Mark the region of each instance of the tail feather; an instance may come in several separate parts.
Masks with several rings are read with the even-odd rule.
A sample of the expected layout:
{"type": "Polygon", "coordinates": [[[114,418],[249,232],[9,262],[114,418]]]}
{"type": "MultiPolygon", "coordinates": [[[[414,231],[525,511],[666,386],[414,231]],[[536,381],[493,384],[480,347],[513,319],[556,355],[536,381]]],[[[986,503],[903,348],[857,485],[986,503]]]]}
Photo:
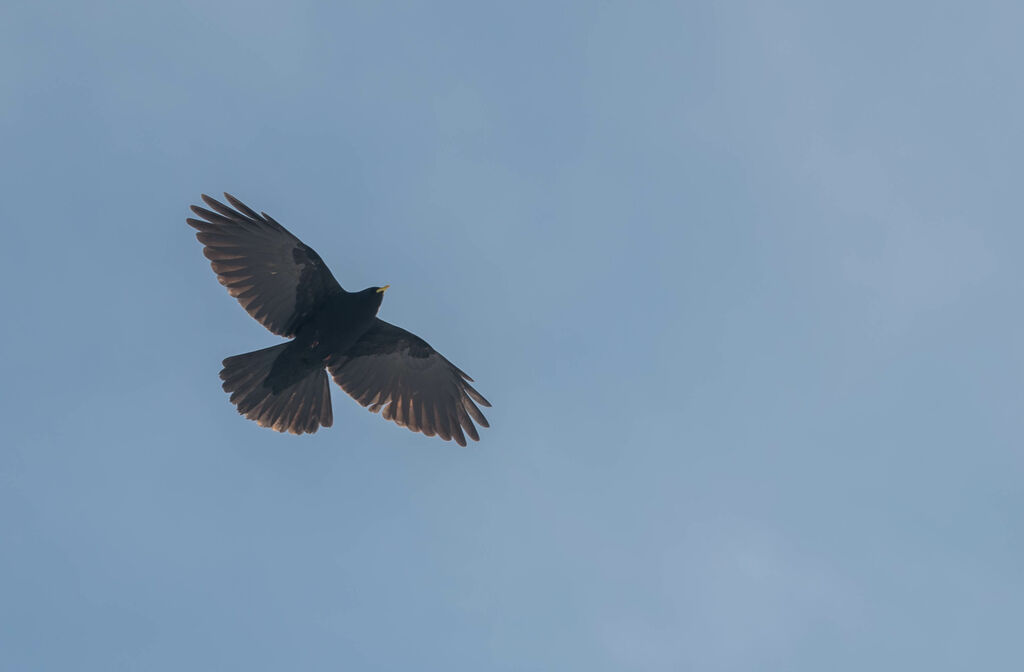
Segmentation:
{"type": "Polygon", "coordinates": [[[263,426],[282,432],[288,431],[297,434],[316,432],[320,426],[329,427],[333,421],[328,378],[323,367],[311,368],[308,372],[286,387],[276,392],[267,382],[273,366],[288,345],[288,343],[227,358],[223,362],[224,367],[220,374],[223,381],[223,389],[231,394],[230,399],[241,414],[263,426]]]}

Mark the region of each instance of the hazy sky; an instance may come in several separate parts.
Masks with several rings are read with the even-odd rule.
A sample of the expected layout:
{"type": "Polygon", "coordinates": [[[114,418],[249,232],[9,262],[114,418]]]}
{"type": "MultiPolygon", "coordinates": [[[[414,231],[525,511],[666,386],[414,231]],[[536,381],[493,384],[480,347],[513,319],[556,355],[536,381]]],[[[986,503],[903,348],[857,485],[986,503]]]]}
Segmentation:
{"type": "Polygon", "coordinates": [[[195,2],[13,2],[0,9],[0,290],[3,302],[0,479],[0,670],[799,670],[1021,670],[1024,614],[1024,292],[1022,204],[1024,11],[1011,2],[456,3],[195,2]],[[223,357],[278,343],[219,286],[184,218],[200,194],[227,191],[271,214],[318,251],[348,290],[391,283],[380,316],[419,334],[471,375],[494,405],[481,443],[465,448],[412,433],[370,414],[334,386],[334,427],[309,438],[275,434],[237,416],[217,378],[223,357]]]}

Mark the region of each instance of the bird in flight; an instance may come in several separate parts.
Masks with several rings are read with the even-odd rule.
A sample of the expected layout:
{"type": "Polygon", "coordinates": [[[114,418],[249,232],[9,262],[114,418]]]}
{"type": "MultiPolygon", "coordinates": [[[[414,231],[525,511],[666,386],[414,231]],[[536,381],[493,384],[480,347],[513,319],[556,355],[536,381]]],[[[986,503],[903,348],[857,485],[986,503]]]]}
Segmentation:
{"type": "Polygon", "coordinates": [[[470,383],[472,379],[416,335],[375,317],[389,284],[350,293],[341,287],[319,255],[266,213],[259,214],[228,193],[223,194],[230,206],[203,194],[206,207],[190,206],[199,219],[188,218],[218,279],[251,316],[276,335],[291,339],[286,343],[224,359],[220,375],[225,390],[240,414],[276,431],[300,434],[332,426],[333,419],[327,370],[337,384],[363,406],[408,429],[466,445],[466,436],[479,441],[476,425],[490,426],[477,405],[492,406],[470,383]]]}

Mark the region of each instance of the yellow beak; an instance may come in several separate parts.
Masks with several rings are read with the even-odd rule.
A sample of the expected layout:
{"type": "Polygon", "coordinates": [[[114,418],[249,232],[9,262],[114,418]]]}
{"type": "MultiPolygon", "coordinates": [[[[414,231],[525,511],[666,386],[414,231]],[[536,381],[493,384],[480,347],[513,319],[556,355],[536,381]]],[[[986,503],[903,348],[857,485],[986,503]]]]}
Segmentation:
{"type": "Polygon", "coordinates": [[[376,289],[377,293],[382,293],[386,291],[390,286],[391,285],[386,285],[376,289]]]}

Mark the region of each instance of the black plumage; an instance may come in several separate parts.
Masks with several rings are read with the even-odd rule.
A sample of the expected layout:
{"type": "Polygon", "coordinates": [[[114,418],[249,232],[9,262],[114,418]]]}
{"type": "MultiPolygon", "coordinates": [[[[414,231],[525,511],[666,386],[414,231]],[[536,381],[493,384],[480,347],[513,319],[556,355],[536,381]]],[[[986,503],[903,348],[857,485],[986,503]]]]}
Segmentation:
{"type": "Polygon", "coordinates": [[[375,317],[387,286],[347,293],[339,284],[318,254],[265,213],[258,214],[230,194],[224,194],[230,207],[206,195],[201,196],[208,208],[190,207],[200,219],[188,218],[218,279],[255,319],[273,333],[291,339],[285,343],[223,360],[222,384],[240,413],[266,427],[299,434],[331,426],[333,419],[327,374],[363,406],[408,429],[466,445],[466,436],[479,441],[476,425],[490,426],[477,405],[491,406],[471,385],[472,379],[416,335],[375,317]]]}

